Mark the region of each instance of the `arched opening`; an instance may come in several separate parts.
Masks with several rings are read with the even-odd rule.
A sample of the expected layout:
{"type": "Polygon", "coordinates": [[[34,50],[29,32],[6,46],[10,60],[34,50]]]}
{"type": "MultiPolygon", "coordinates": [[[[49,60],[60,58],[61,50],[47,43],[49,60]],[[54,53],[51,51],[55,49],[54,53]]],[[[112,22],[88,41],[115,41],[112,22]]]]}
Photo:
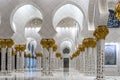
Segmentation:
{"type": "Polygon", "coordinates": [[[66,40],[62,42],[60,46],[62,50],[63,60],[63,68],[64,72],[69,72],[70,62],[69,57],[72,50],[72,46],[73,46],[71,41],[67,40],[66,40]]]}
{"type": "Polygon", "coordinates": [[[11,16],[11,21],[10,19],[11,26],[14,32],[15,32],[12,38],[14,39],[16,43],[22,43],[23,41],[26,42],[25,40],[25,36],[22,36],[25,34],[30,31],[32,31],[39,32],[43,21],[43,17],[41,11],[37,8],[34,6],[30,4],[26,4],[19,7],[18,5],[18,8],[15,9],[11,16]],[[18,40],[18,38],[20,39],[24,39],[22,40],[18,40]],[[17,42],[17,41],[21,41],[22,42],[17,42]]]}
{"type": "Polygon", "coordinates": [[[83,12],[75,5],[71,4],[66,4],[62,6],[56,11],[55,15],[54,13],[53,21],[53,25],[57,32],[57,35],[54,37],[62,39],[67,37],[73,39],[73,41],[75,44],[75,46],[79,45],[77,44],[82,42],[79,42],[83,40],[79,40],[82,38],[81,33],[82,29],[83,31],[84,16],[83,12]],[[71,10],[72,8],[72,12],[71,10]]]}
{"type": "MultiPolygon", "coordinates": [[[[36,18],[40,18],[42,21],[43,18],[42,13],[38,10],[40,9],[38,9],[32,5],[31,4],[27,4],[25,5],[24,5],[16,9],[16,11],[14,11],[13,15],[11,17],[11,25],[13,26],[11,26],[14,32],[18,32],[16,31],[21,28],[21,27],[24,28],[27,22],[31,20],[32,19],[36,18]],[[18,27],[19,25],[20,27],[20,28],[18,27]]],[[[35,21],[34,20],[34,22],[35,22],[35,21]]]]}
{"type": "Polygon", "coordinates": [[[84,16],[82,11],[76,6],[72,4],[66,4],[64,5],[58,9],[54,15],[53,20],[53,25],[56,30],[56,28],[57,26],[62,19],[69,17],[74,19],[78,22],[81,27],[80,27],[82,31],[83,20],[84,22],[84,16]],[[72,11],[71,12],[71,10],[72,10],[72,11]]]}
{"type": "Polygon", "coordinates": [[[56,41],[57,39],[62,41],[58,41],[56,42],[61,43],[60,46],[61,44],[60,49],[61,54],[62,52],[63,58],[63,67],[65,71],[69,71],[69,68],[71,64],[70,65],[70,61],[69,58],[73,51],[74,53],[75,49],[82,40],[79,39],[82,39],[81,31],[83,30],[83,27],[85,19],[83,18],[85,18],[83,13],[82,10],[75,5],[71,4],[66,4],[62,6],[55,12],[53,19],[53,25],[57,32],[57,35],[55,37],[56,41]],[[70,50],[71,51],[67,54],[65,54],[64,55],[63,50],[66,48],[70,50]],[[72,42],[68,40],[63,40],[67,38],[72,40],[72,42]],[[74,44],[74,49],[73,47],[74,44]]]}
{"type": "Polygon", "coordinates": [[[25,64],[26,68],[30,68],[28,69],[32,68],[35,68],[36,66],[36,51],[35,50],[37,46],[37,43],[35,39],[33,38],[27,38],[26,50],[26,54],[28,54],[32,57],[26,58],[25,59],[25,64]]]}

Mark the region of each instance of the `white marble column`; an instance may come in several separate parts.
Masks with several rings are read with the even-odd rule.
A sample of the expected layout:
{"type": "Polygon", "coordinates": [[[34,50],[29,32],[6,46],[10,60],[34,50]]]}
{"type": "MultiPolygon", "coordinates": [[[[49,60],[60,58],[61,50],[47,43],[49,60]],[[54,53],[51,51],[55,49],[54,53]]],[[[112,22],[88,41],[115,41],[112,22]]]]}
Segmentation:
{"type": "Polygon", "coordinates": [[[7,48],[3,47],[1,49],[1,72],[6,72],[6,49],[7,48]]]}
{"type": "MultiPolygon", "coordinates": [[[[60,67],[63,71],[63,59],[64,58],[60,59],[60,67]]],[[[69,62],[70,64],[70,61],[69,62]]],[[[70,66],[69,65],[69,67],[70,67],[70,66]]]]}
{"type": "Polygon", "coordinates": [[[22,51],[21,54],[20,58],[19,56],[20,60],[20,70],[23,71],[24,71],[24,51],[22,51]]]}
{"type": "Polygon", "coordinates": [[[92,52],[92,48],[90,46],[88,49],[88,74],[87,75],[91,76],[92,74],[92,69],[91,71],[92,65],[91,62],[92,64],[91,58],[92,60],[92,54],[93,56],[92,52]]]}
{"type": "Polygon", "coordinates": [[[82,55],[80,51],[80,54],[78,58],[79,58],[78,66],[79,68],[78,69],[80,72],[81,74],[82,70],[82,64],[83,66],[82,61],[82,55]]]}
{"type": "Polygon", "coordinates": [[[58,58],[58,69],[62,68],[61,67],[61,59],[58,58]]]}
{"type": "Polygon", "coordinates": [[[37,70],[40,70],[41,68],[41,57],[38,56],[37,59],[37,65],[36,63],[37,70]]]}
{"type": "Polygon", "coordinates": [[[12,47],[14,43],[15,42],[11,39],[6,39],[8,40],[4,40],[6,41],[7,49],[7,71],[10,72],[12,71],[12,47]]]}
{"type": "Polygon", "coordinates": [[[95,79],[100,80],[104,80],[104,75],[105,77],[104,72],[104,47],[105,41],[106,40],[102,39],[98,41],[97,44],[97,78],[95,79]]]}
{"type": "Polygon", "coordinates": [[[12,55],[12,71],[16,70],[15,69],[15,57],[16,56],[12,55]]]}
{"type": "Polygon", "coordinates": [[[45,48],[43,48],[43,74],[46,73],[46,60],[44,55],[46,54],[45,48]]]}
{"type": "Polygon", "coordinates": [[[102,25],[98,26],[95,30],[93,34],[96,38],[97,42],[97,71],[96,80],[105,80],[105,79],[104,76],[105,78],[104,71],[104,51],[105,43],[105,39],[107,35],[109,32],[109,30],[106,25],[102,25]]]}
{"type": "Polygon", "coordinates": [[[24,61],[25,59],[25,69],[27,69],[28,57],[25,57],[24,61]]]}
{"type": "Polygon", "coordinates": [[[55,61],[56,65],[56,69],[59,69],[59,62],[58,64],[59,61],[57,57],[55,61]]]}
{"type": "Polygon", "coordinates": [[[48,56],[49,63],[48,68],[49,66],[49,73],[51,76],[51,67],[53,66],[50,66],[54,64],[51,64],[52,59],[51,61],[51,56],[53,53],[53,48],[51,46],[49,49],[49,58],[48,56]]]}
{"type": "Polygon", "coordinates": [[[85,75],[88,75],[86,76],[91,75],[91,58],[92,52],[92,48],[88,47],[84,50],[86,51],[85,56],[85,75]]]}
{"type": "Polygon", "coordinates": [[[81,52],[80,55],[80,64],[79,62],[80,67],[79,68],[81,69],[79,69],[82,74],[84,71],[84,52],[81,52]]]}
{"type": "Polygon", "coordinates": [[[17,59],[16,62],[17,60],[16,65],[16,70],[19,71],[20,69],[20,52],[17,52],[16,55],[17,59]]]}
{"type": "Polygon", "coordinates": [[[8,61],[7,65],[7,68],[8,72],[11,72],[12,68],[12,48],[8,48],[8,50],[7,55],[8,53],[7,58],[7,63],[8,61]]]}
{"type": "Polygon", "coordinates": [[[75,57],[75,68],[77,71],[78,63],[78,57],[79,56],[75,57]]]}
{"type": "Polygon", "coordinates": [[[89,62],[88,49],[89,48],[85,48],[85,69],[84,72],[86,76],[88,73],[89,62]]]}
{"type": "Polygon", "coordinates": [[[83,62],[82,67],[82,73],[84,73],[85,67],[85,52],[83,52],[81,53],[82,57],[82,64],[83,62]]]}
{"type": "Polygon", "coordinates": [[[97,58],[96,54],[97,55],[96,51],[96,47],[92,49],[92,53],[91,64],[91,68],[92,74],[91,72],[92,76],[96,76],[96,71],[97,67],[96,69],[97,65],[97,61],[96,63],[97,58]]]}

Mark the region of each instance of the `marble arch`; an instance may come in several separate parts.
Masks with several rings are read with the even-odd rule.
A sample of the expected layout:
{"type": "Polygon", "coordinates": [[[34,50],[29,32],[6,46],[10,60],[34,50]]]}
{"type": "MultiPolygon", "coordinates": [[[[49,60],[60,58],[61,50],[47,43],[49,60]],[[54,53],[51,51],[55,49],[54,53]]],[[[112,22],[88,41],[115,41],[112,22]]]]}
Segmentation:
{"type": "Polygon", "coordinates": [[[54,10],[53,15],[54,13],[53,18],[53,26],[55,29],[57,25],[63,18],[70,17],[74,19],[78,22],[81,27],[81,30],[84,28],[82,27],[85,20],[85,15],[81,8],[78,6],[76,6],[78,5],[73,2],[63,2],[65,3],[60,5],[54,10]],[[73,16],[74,11],[72,12],[69,11],[70,9],[70,7],[74,10],[78,12],[76,12],[77,14],[78,16],[75,16],[76,14],[74,15],[73,16]],[[69,10],[67,11],[68,8],[69,10]],[[59,15],[59,16],[58,17],[58,15],[59,15]],[[62,17],[59,17],[60,16],[62,17]],[[81,21],[80,22],[80,20],[81,20],[81,21]]]}

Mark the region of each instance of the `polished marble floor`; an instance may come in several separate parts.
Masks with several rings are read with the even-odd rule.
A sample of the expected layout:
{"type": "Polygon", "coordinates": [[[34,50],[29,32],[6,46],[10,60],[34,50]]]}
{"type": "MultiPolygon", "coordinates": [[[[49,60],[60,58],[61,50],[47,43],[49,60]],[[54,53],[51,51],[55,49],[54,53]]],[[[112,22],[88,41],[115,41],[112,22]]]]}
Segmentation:
{"type": "MultiPolygon", "coordinates": [[[[28,70],[24,72],[19,71],[21,72],[13,72],[10,74],[3,75],[2,73],[0,76],[0,80],[95,80],[95,77],[85,76],[77,71],[72,69],[70,70],[68,71],[70,72],[64,72],[61,70],[57,70],[52,72],[52,76],[50,76],[42,75],[44,74],[39,71],[35,71],[34,69],[34,71],[28,70]]],[[[106,75],[105,80],[120,80],[120,76],[107,76],[106,75]]]]}

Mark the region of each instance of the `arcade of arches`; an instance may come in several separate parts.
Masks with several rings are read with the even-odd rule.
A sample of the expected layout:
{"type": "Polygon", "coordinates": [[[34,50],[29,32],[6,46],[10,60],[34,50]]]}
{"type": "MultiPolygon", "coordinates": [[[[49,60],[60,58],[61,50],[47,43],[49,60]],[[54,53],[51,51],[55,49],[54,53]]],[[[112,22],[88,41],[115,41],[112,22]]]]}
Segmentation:
{"type": "Polygon", "coordinates": [[[120,80],[120,22],[120,5],[119,0],[0,0],[0,80],[26,80],[30,79],[35,80],[120,80]]]}

